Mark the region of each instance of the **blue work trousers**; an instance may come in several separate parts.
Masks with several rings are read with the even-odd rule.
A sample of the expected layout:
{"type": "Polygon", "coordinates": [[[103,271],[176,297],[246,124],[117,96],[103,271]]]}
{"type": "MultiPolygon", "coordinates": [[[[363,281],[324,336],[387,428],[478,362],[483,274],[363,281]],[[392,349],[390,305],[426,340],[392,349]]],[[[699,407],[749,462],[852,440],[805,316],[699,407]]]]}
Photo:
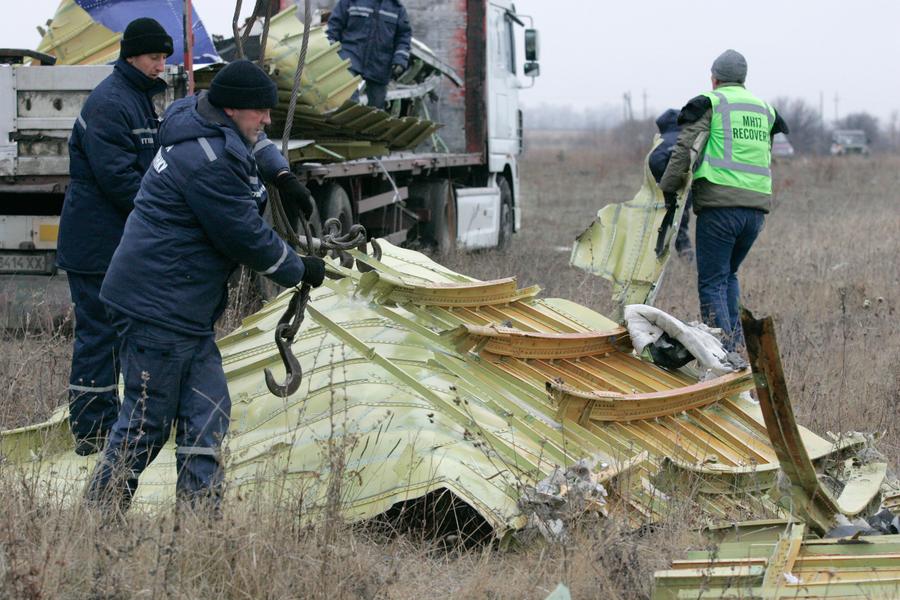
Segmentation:
{"type": "Polygon", "coordinates": [[[222,441],[228,430],[231,404],[219,352],[213,336],[190,336],[116,314],[114,322],[122,340],[122,369],[125,387],[123,402],[102,457],[96,466],[86,492],[87,502],[109,509],[127,510],[137,488],[139,476],[156,457],[167,441],[174,424],[176,436],[177,499],[180,506],[188,503],[193,508],[218,509],[223,488],[222,441]]]}
{"type": "Polygon", "coordinates": [[[74,344],[69,382],[69,421],[76,443],[76,451],[80,454],[88,454],[101,450],[105,438],[117,417],[119,405],[117,386],[120,370],[118,337],[106,311],[106,307],[98,298],[103,275],[85,275],[68,272],[67,277],[75,312],[74,344]]]}
{"type": "Polygon", "coordinates": [[[388,84],[376,82],[371,80],[366,80],[366,85],[367,105],[379,109],[384,109],[385,107],[388,84]]]}
{"type": "MultiPolygon", "coordinates": [[[[389,84],[376,82],[372,80],[366,79],[366,89],[367,105],[379,109],[384,109],[386,102],[386,96],[389,84]]],[[[359,94],[357,90],[351,97],[351,101],[359,102],[359,94]]]]}
{"type": "Polygon", "coordinates": [[[725,336],[724,343],[726,350],[733,351],[744,347],[743,331],[740,322],[740,290],[737,274],[739,268],[764,225],[765,215],[763,211],[749,208],[705,208],[697,216],[695,243],[698,277],[698,287],[701,317],[708,326],[721,328],[725,336]]]}

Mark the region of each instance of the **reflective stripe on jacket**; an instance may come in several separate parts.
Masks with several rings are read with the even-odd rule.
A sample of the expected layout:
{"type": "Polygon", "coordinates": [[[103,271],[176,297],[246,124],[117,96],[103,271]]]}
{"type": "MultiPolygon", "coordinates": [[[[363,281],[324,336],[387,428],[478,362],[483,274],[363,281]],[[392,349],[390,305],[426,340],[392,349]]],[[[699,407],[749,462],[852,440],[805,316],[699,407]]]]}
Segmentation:
{"type": "Polygon", "coordinates": [[[341,42],[341,56],[351,61],[351,69],[365,79],[387,84],[391,78],[391,65],[408,66],[412,33],[406,9],[398,0],[337,0],[328,22],[327,34],[331,42],[341,42]]]}
{"type": "MultiPolygon", "coordinates": [[[[187,334],[208,335],[226,306],[228,276],[241,263],[287,287],[300,283],[304,270],[301,259],[261,217],[267,196],[253,152],[228,117],[212,115],[217,109],[197,110],[205,101],[205,95],[180,99],[168,109],[160,127],[160,148],[141,184],[121,242],[112,259],[101,290],[101,300],[128,316],[187,334]]],[[[277,152],[274,145],[263,143],[256,151],[277,152]]]]}
{"type": "Polygon", "coordinates": [[[151,79],[123,59],[116,62],[112,74],[100,83],[88,97],[74,125],[69,141],[70,174],[71,180],[67,189],[60,220],[57,262],[62,269],[83,274],[99,275],[105,272],[120,238],[142,178],[157,151],[159,121],[151,97],[164,91],[167,85],[160,79],[151,79]]]}
{"type": "Polygon", "coordinates": [[[705,179],[713,183],[771,195],[772,186],[771,165],[771,130],[775,121],[775,112],[768,104],[757,98],[740,85],[725,85],[704,94],[712,103],[712,115],[708,139],[699,165],[694,175],[695,180],[705,179]]]}

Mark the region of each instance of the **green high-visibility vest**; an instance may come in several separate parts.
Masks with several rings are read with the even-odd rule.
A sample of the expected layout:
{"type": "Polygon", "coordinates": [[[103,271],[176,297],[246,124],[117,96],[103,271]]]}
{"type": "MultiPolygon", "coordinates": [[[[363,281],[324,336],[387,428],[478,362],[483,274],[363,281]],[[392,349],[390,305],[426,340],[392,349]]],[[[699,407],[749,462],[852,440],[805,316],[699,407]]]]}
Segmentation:
{"type": "Polygon", "coordinates": [[[703,93],[712,102],[712,116],[709,137],[700,163],[694,175],[694,179],[706,179],[712,183],[744,189],[770,195],[772,188],[771,169],[771,147],[770,137],[776,114],[768,104],[754,96],[740,85],[721,86],[714,91],[703,93]]]}

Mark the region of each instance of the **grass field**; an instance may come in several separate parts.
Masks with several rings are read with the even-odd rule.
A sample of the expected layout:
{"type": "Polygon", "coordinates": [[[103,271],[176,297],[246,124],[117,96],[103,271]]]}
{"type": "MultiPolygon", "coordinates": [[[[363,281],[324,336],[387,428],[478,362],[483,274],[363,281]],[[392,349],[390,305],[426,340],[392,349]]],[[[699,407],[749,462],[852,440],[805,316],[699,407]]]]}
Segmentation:
{"type": "MultiPolygon", "coordinates": [[[[391,535],[374,528],[349,527],[332,518],[314,527],[301,527],[292,504],[226,507],[223,521],[211,523],[189,520],[176,523],[171,513],[150,517],[134,513],[121,528],[98,530],[91,514],[42,499],[26,474],[6,475],[0,484],[0,598],[443,598],[543,598],[561,581],[570,587],[575,598],[646,598],[652,589],[652,572],[700,542],[677,515],[659,529],[639,535],[612,520],[582,526],[567,544],[537,544],[510,553],[488,548],[450,550],[414,532],[391,535]]],[[[891,156],[864,160],[800,159],[776,165],[776,208],[741,271],[744,303],[757,313],[773,313],[794,406],[800,421],[818,432],[848,430],[886,432],[879,447],[895,465],[900,457],[900,431],[893,425],[900,414],[900,318],[897,313],[900,296],[900,158],[891,156]]],[[[631,199],[641,180],[640,160],[620,157],[592,135],[530,135],[522,164],[523,228],[507,251],[451,256],[446,261],[452,268],[483,279],[516,275],[521,285],[541,284],[545,295],[568,298],[609,314],[609,284],[568,266],[570,244],[604,204],[631,199]]],[[[71,340],[62,334],[3,335],[0,357],[0,427],[7,428],[41,420],[64,399],[71,340]]],[[[686,321],[698,318],[694,265],[675,259],[670,265],[657,305],[686,321]]]]}

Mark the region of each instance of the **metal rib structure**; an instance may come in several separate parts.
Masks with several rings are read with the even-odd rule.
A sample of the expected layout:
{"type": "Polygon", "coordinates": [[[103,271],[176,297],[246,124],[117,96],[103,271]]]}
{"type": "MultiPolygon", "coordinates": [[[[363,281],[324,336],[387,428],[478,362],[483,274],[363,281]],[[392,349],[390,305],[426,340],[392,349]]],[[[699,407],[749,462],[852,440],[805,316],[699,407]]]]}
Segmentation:
{"type": "Polygon", "coordinates": [[[807,529],[800,523],[782,525],[784,534],[764,539],[749,537],[746,541],[721,543],[712,551],[689,552],[687,559],[675,561],[670,570],[657,572],[653,600],[672,600],[692,598],[757,598],[774,599],[857,598],[889,600],[900,596],[900,536],[860,537],[852,539],[803,540],[807,529]]]}
{"type": "MultiPolygon", "coordinates": [[[[244,321],[243,326],[219,341],[233,402],[232,425],[228,438],[227,471],[232,502],[256,494],[296,494],[312,518],[325,500],[339,450],[343,514],[352,520],[374,517],[396,504],[446,490],[473,508],[497,535],[523,527],[528,520],[519,503],[524,492],[559,468],[565,469],[586,458],[598,461],[591,478],[610,487],[617,504],[636,525],[666,519],[683,480],[699,491],[686,495],[710,521],[739,515],[785,516],[769,495],[779,463],[757,405],[735,395],[748,386],[749,374],[738,373],[702,384],[682,373],[668,371],[632,355],[625,332],[614,322],[582,306],[562,299],[539,299],[537,288],[518,288],[513,278],[482,282],[452,272],[420,254],[383,243],[383,260],[363,259],[378,270],[363,274],[335,267],[346,276],[313,292],[305,322],[293,345],[305,375],[300,391],[285,399],[269,394],[261,374],[268,366],[280,379],[282,370],[272,332],[288,300],[285,295],[244,321]]],[[[64,411],[45,424],[1,434],[0,451],[7,462],[36,472],[45,490],[77,495],[94,461],[73,454],[64,411]]],[[[171,501],[175,489],[174,447],[170,444],[142,477],[137,502],[147,505],[171,501]]],[[[800,427],[798,432],[812,462],[862,440],[828,441],[800,427]]]]}

